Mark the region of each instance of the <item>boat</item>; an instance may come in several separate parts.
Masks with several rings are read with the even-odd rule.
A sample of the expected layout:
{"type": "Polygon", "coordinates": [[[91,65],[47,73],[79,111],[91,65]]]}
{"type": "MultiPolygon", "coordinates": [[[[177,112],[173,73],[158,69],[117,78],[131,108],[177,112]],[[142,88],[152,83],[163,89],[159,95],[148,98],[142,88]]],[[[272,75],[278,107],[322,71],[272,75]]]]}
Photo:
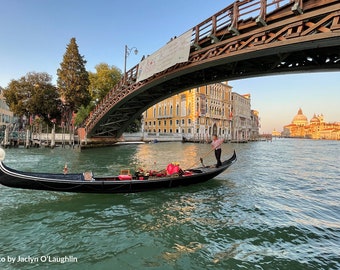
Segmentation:
{"type": "Polygon", "coordinates": [[[201,157],[201,166],[184,170],[180,169],[178,164],[172,164],[172,174],[164,170],[160,172],[152,171],[145,172],[143,171],[138,171],[132,176],[128,170],[116,176],[95,176],[92,172],[74,173],[67,173],[67,168],[64,168],[64,173],[23,172],[9,167],[3,163],[5,153],[0,153],[0,184],[8,187],[37,190],[43,190],[63,192],[96,193],[131,193],[170,188],[195,184],[204,182],[214,178],[230,167],[237,159],[235,149],[233,155],[228,159],[222,162],[222,165],[218,167],[214,166],[205,166],[201,157]]]}

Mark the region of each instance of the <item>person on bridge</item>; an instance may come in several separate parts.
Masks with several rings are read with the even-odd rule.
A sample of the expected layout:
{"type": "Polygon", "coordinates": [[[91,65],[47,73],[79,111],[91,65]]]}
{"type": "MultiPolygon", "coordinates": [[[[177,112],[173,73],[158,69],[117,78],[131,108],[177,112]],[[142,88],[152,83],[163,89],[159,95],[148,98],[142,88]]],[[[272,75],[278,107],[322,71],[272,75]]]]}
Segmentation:
{"type": "Polygon", "coordinates": [[[215,154],[216,162],[217,160],[216,168],[220,167],[222,165],[221,158],[221,153],[222,151],[221,146],[223,142],[223,139],[219,139],[217,135],[215,134],[212,135],[212,140],[211,145],[214,150],[215,154]]]}

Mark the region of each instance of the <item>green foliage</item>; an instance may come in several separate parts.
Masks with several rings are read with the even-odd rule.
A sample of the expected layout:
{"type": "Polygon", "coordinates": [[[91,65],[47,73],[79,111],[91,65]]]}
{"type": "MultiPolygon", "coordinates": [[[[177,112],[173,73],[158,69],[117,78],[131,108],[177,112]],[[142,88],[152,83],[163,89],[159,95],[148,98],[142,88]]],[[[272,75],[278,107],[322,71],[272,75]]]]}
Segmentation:
{"type": "Polygon", "coordinates": [[[90,85],[89,88],[90,93],[92,97],[92,100],[97,101],[98,101],[102,100],[109,91],[120,81],[122,77],[122,73],[121,72],[117,67],[113,66],[109,66],[109,65],[105,63],[101,63],[95,66],[96,72],[97,73],[89,72],[90,85]]]}
{"type": "Polygon", "coordinates": [[[86,61],[84,57],[79,54],[78,46],[75,38],[71,38],[70,42],[67,47],[65,53],[63,57],[63,61],[60,65],[60,67],[57,71],[58,78],[57,83],[58,88],[65,103],[67,104],[68,110],[73,111],[77,110],[83,105],[88,105],[91,100],[91,97],[88,88],[90,83],[89,79],[89,75],[85,68],[86,61]]]}
{"type": "Polygon", "coordinates": [[[121,72],[118,68],[114,66],[110,66],[105,63],[101,63],[95,66],[96,72],[89,72],[89,78],[90,82],[89,89],[92,99],[92,101],[89,105],[85,106],[83,105],[78,109],[77,114],[75,121],[75,125],[80,125],[86,118],[94,108],[96,103],[104,98],[107,93],[119,82],[122,76],[121,72]]]}
{"type": "Polygon", "coordinates": [[[94,106],[91,102],[90,104],[85,107],[86,106],[81,106],[78,110],[75,120],[75,125],[78,126],[85,120],[92,110],[93,110],[94,106]]]}
{"type": "Polygon", "coordinates": [[[51,84],[52,77],[46,73],[39,73],[31,72],[17,80],[12,80],[4,92],[4,97],[6,98],[6,102],[13,113],[19,116],[30,115],[38,116],[48,123],[53,118],[60,119],[60,109],[61,103],[59,94],[56,87],[51,84]]]}

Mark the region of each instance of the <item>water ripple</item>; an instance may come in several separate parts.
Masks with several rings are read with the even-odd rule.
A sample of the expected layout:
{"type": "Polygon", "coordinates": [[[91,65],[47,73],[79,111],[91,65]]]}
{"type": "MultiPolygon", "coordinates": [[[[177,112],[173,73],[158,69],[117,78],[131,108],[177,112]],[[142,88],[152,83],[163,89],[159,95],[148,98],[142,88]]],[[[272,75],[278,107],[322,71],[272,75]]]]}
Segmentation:
{"type": "MultiPolygon", "coordinates": [[[[223,144],[223,153],[227,156],[235,148],[239,159],[231,168],[216,179],[200,185],[138,194],[102,195],[72,194],[12,189],[0,186],[0,233],[1,241],[0,258],[8,256],[75,256],[79,262],[64,264],[24,263],[10,264],[0,262],[0,269],[34,269],[46,267],[52,269],[113,269],[146,269],[320,269],[340,269],[339,251],[340,247],[340,214],[339,209],[340,171],[338,159],[339,142],[296,140],[275,140],[271,143],[223,144]]],[[[89,150],[84,152],[74,151],[39,149],[8,149],[8,164],[19,169],[52,171],[52,164],[61,169],[66,161],[72,170],[83,170],[93,168],[96,174],[110,174],[130,164],[134,166],[154,164],[156,157],[158,167],[174,160],[191,165],[210,150],[209,145],[164,143],[151,145],[128,146],[89,150]],[[32,163],[40,163],[39,170],[32,163]]],[[[206,156],[205,162],[214,162],[214,156],[206,156]]]]}

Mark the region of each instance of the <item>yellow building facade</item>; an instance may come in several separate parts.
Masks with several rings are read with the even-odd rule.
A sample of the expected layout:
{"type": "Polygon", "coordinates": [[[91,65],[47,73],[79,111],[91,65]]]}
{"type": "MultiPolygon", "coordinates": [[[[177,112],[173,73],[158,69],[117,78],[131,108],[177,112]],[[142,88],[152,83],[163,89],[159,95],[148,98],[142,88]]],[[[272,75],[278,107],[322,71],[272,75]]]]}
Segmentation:
{"type": "Polygon", "coordinates": [[[231,91],[232,87],[226,82],[213,84],[194,88],[168,98],[154,105],[144,112],[143,132],[153,135],[166,134],[180,134],[184,139],[200,141],[210,140],[212,134],[216,134],[226,140],[230,139],[231,129],[231,91]]]}

